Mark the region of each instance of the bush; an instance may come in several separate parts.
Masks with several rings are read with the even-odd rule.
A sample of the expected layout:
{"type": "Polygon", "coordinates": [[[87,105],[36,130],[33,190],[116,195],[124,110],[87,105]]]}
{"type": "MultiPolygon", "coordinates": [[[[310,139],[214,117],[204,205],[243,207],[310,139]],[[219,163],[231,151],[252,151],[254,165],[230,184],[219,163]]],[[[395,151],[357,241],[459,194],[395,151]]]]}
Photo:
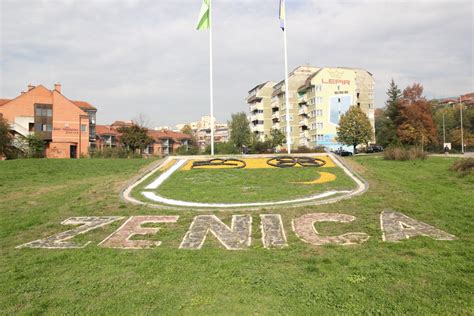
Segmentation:
{"type": "Polygon", "coordinates": [[[474,158],[468,158],[464,159],[456,160],[450,168],[451,171],[455,171],[458,172],[463,176],[470,175],[468,174],[473,174],[474,176],[474,158]]]}
{"type": "MultiPolygon", "coordinates": [[[[241,153],[240,149],[236,148],[232,143],[228,142],[225,142],[221,143],[216,143],[214,144],[215,154],[239,154],[241,153]]],[[[208,145],[205,150],[204,153],[206,154],[210,154],[211,152],[211,147],[212,146],[208,145]]]]}
{"type": "Polygon", "coordinates": [[[422,151],[418,148],[414,147],[410,148],[398,147],[390,147],[384,151],[383,154],[383,158],[386,160],[393,160],[402,161],[418,159],[424,160],[427,156],[427,153],[422,151]]]}
{"type": "Polygon", "coordinates": [[[185,146],[181,146],[176,150],[176,154],[179,155],[198,155],[199,153],[199,148],[196,146],[189,146],[187,149],[185,146]]]}
{"type": "Polygon", "coordinates": [[[310,148],[306,146],[299,146],[296,150],[292,150],[292,153],[323,153],[325,152],[325,148],[323,146],[319,146],[312,148],[310,148]]]}

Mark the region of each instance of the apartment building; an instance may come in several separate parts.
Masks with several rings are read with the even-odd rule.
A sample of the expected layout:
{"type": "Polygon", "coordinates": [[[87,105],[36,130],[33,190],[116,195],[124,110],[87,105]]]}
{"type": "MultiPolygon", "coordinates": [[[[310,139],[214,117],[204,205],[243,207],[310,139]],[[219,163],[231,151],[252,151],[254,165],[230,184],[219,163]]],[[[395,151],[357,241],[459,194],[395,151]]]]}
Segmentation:
{"type": "Polygon", "coordinates": [[[288,80],[289,114],[288,118],[286,114],[286,101],[285,80],[282,80],[273,87],[271,102],[272,116],[271,114],[272,124],[272,128],[280,129],[283,134],[287,135],[287,121],[288,119],[290,124],[291,146],[293,148],[300,146],[299,139],[299,134],[298,114],[299,110],[298,103],[298,88],[303,85],[310,76],[320,69],[318,68],[310,66],[301,66],[298,67],[288,74],[288,80]]]}
{"type": "Polygon", "coordinates": [[[309,66],[299,66],[289,74],[288,82],[289,110],[290,114],[288,118],[286,114],[285,81],[281,81],[273,86],[270,100],[271,115],[266,115],[264,99],[267,92],[264,88],[267,83],[259,85],[250,90],[247,100],[249,106],[252,131],[260,136],[262,130],[264,135],[273,128],[280,129],[286,136],[287,118],[290,123],[291,145],[293,149],[302,146],[313,148],[317,146],[323,146],[333,149],[342,146],[335,140],[340,116],[346,112],[350,106],[359,106],[368,117],[374,129],[374,80],[371,73],[362,69],[338,67],[327,67],[321,68],[309,66]]]}
{"type": "Polygon", "coordinates": [[[251,131],[257,136],[260,141],[264,141],[267,136],[269,138],[272,127],[272,114],[271,99],[275,82],[268,81],[258,85],[250,90],[246,100],[249,107],[250,115],[249,119],[251,131]]]}
{"type": "Polygon", "coordinates": [[[26,136],[33,133],[41,137],[45,142],[45,157],[50,158],[77,158],[88,155],[90,147],[94,146],[95,140],[96,108],[87,102],[70,100],[61,93],[61,85],[56,83],[51,91],[42,85],[35,86],[29,85],[27,91],[12,99],[0,99],[0,114],[9,122],[12,133],[17,137],[26,136]]]}
{"type": "Polygon", "coordinates": [[[373,130],[375,125],[374,108],[374,81],[371,73],[365,70],[339,67],[335,68],[322,68],[317,71],[306,80],[305,84],[298,89],[298,120],[299,142],[300,146],[306,146],[312,148],[316,146],[323,146],[332,149],[342,146],[336,140],[338,126],[340,117],[348,110],[350,106],[357,106],[367,115],[371,123],[373,130]]]}
{"type": "Polygon", "coordinates": [[[227,123],[218,123],[215,118],[211,118],[211,116],[203,116],[199,121],[176,125],[176,130],[181,131],[187,124],[191,128],[193,132],[197,142],[198,147],[203,151],[211,142],[211,130],[212,122],[214,122],[214,142],[216,143],[227,142],[229,137],[229,129],[227,123]]]}

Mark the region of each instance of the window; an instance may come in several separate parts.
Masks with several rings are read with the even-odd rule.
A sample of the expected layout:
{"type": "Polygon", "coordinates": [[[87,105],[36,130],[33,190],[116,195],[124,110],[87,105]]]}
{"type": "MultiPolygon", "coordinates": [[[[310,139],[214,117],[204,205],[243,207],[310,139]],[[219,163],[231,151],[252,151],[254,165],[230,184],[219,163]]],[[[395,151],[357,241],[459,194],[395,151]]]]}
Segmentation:
{"type": "Polygon", "coordinates": [[[316,112],[316,116],[323,116],[323,110],[321,109],[317,109],[316,112]]]}
{"type": "Polygon", "coordinates": [[[317,141],[324,141],[324,135],[322,134],[318,134],[317,137],[317,141]]]}
{"type": "Polygon", "coordinates": [[[323,123],[322,122],[318,122],[316,125],[317,127],[315,128],[319,129],[323,129],[323,123]]]}
{"type": "Polygon", "coordinates": [[[52,104],[34,104],[34,114],[35,112],[34,121],[34,132],[39,133],[40,137],[45,140],[49,140],[52,139],[52,104]]]}
{"type": "Polygon", "coordinates": [[[87,131],[87,126],[85,124],[81,124],[81,132],[84,133],[87,131]]]}

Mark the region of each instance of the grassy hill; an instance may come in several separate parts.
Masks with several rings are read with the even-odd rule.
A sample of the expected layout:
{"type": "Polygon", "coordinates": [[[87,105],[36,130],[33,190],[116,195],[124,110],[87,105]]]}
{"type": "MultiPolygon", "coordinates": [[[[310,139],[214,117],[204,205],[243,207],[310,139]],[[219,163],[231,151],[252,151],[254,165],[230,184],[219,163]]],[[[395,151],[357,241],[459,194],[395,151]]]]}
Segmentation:
{"type": "MultiPolygon", "coordinates": [[[[201,250],[195,251],[177,249],[193,219],[198,213],[194,211],[166,211],[126,204],[119,199],[119,192],[124,183],[151,161],[141,159],[109,160],[21,160],[0,162],[0,311],[4,314],[57,314],[61,313],[102,314],[158,313],[167,314],[345,314],[350,313],[471,314],[474,277],[473,236],[474,176],[460,177],[448,169],[454,158],[430,158],[425,161],[385,161],[376,156],[350,158],[349,163],[370,182],[370,190],[362,196],[330,205],[250,212],[253,217],[252,245],[245,251],[227,251],[210,235],[201,250]],[[162,225],[159,234],[149,237],[163,242],[158,248],[143,250],[125,250],[100,248],[96,245],[121,225],[120,221],[79,236],[78,240],[91,240],[91,244],[82,249],[14,249],[18,245],[70,229],[59,222],[73,216],[134,215],[158,215],[180,215],[178,223],[162,225]],[[356,221],[346,224],[320,223],[316,226],[320,233],[330,235],[360,230],[370,235],[368,242],[354,246],[315,246],[302,242],[291,230],[291,221],[294,217],[311,212],[343,213],[356,216],[356,221]],[[456,241],[438,241],[425,237],[418,237],[397,243],[382,243],[379,219],[380,212],[389,208],[434,226],[458,237],[456,241]],[[258,213],[282,214],[289,248],[269,250],[262,247],[258,213]]],[[[246,214],[246,212],[213,212],[229,226],[232,214],[246,214]]]]}

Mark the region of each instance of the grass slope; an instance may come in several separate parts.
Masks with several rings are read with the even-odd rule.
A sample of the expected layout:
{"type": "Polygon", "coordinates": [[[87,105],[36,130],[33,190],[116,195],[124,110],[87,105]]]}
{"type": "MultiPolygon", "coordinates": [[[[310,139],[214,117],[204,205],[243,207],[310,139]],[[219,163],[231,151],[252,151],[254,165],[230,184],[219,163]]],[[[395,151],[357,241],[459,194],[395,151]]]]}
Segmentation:
{"type": "MultiPolygon", "coordinates": [[[[345,314],[349,313],[432,314],[473,314],[473,230],[474,180],[472,176],[461,178],[447,169],[454,160],[447,158],[431,158],[425,161],[409,162],[384,161],[376,157],[357,157],[349,161],[371,182],[369,192],[353,199],[329,205],[291,209],[271,212],[282,214],[290,247],[282,250],[265,250],[261,246],[258,214],[269,211],[253,212],[252,247],[245,251],[225,251],[210,235],[201,251],[179,251],[178,246],[196,212],[164,211],[121,203],[118,197],[120,186],[148,162],[141,160],[25,160],[0,162],[0,309],[3,314],[78,313],[85,314],[175,313],[194,314],[345,314]],[[121,222],[91,232],[77,239],[93,241],[87,248],[74,250],[14,249],[17,245],[66,230],[59,222],[71,216],[102,215],[139,215],[161,214],[180,215],[178,223],[164,226],[154,238],[164,243],[157,249],[135,251],[99,248],[95,245],[115,230],[121,222]],[[350,231],[363,231],[372,236],[367,243],[352,247],[316,247],[302,242],[291,232],[291,218],[310,212],[342,212],[356,216],[357,220],[349,224],[320,223],[316,227],[321,234],[338,234],[350,231]],[[457,236],[457,241],[434,241],[424,236],[393,244],[382,242],[378,215],[384,209],[392,209],[426,222],[457,236]]],[[[216,212],[217,216],[229,225],[232,213],[216,212]]]]}

